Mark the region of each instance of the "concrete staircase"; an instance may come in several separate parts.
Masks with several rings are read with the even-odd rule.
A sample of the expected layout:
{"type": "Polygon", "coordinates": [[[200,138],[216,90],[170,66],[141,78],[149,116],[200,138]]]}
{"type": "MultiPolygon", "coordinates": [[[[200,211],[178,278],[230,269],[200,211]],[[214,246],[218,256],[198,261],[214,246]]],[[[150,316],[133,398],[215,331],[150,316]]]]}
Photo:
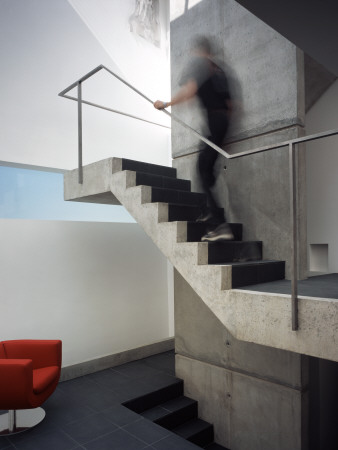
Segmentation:
{"type": "Polygon", "coordinates": [[[78,170],[65,173],[65,200],[92,202],[110,204],[122,204],[142,227],[158,247],[228,330],[238,339],[324,358],[337,360],[337,346],[332,345],[332,335],[336,327],[337,303],[329,300],[325,302],[306,297],[299,302],[300,330],[295,333],[291,331],[291,309],[289,296],[241,290],[240,287],[284,278],[284,261],[263,261],[262,256],[262,242],[242,242],[242,224],[231,224],[236,241],[217,243],[200,242],[200,238],[206,231],[207,225],[195,222],[206,200],[204,194],[190,192],[190,181],[176,179],[176,169],[172,168],[118,158],[111,158],[83,167],[83,184],[78,184],[78,170]]]}

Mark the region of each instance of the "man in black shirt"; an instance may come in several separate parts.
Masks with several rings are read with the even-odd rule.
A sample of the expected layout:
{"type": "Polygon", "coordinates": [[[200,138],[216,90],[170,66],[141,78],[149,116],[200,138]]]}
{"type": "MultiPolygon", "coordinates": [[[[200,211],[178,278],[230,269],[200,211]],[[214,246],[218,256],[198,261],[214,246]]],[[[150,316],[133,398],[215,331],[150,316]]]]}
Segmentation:
{"type": "MultiPolygon", "coordinates": [[[[180,81],[181,88],[171,100],[170,102],[164,102],[157,100],[154,104],[155,109],[163,109],[168,107],[185,101],[197,95],[206,111],[209,128],[211,135],[208,139],[220,147],[227,132],[231,110],[231,100],[227,80],[223,71],[211,58],[211,49],[209,41],[204,37],[200,37],[195,40],[194,51],[194,57],[183,73],[182,77],[180,81]]],[[[207,195],[208,207],[197,220],[201,222],[219,223],[215,230],[211,231],[202,237],[202,241],[232,240],[233,236],[232,232],[223,214],[217,204],[211,189],[215,182],[214,167],[218,156],[218,152],[209,146],[206,146],[199,152],[198,167],[203,187],[207,195]]]]}

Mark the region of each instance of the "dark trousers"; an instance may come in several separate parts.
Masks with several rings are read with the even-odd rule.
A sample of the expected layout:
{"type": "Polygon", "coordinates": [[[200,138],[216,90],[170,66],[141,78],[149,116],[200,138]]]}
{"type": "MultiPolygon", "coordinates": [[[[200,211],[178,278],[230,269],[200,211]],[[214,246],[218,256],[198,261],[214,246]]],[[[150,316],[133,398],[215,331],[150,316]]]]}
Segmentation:
{"type": "MultiPolygon", "coordinates": [[[[198,166],[200,176],[203,188],[207,196],[208,207],[216,220],[220,222],[226,222],[225,214],[219,212],[217,203],[211,190],[212,187],[215,183],[216,179],[214,171],[214,167],[219,154],[216,150],[206,145],[199,153],[198,166]]],[[[208,123],[211,135],[208,139],[220,147],[226,134],[228,127],[228,119],[226,111],[208,111],[208,123]]]]}

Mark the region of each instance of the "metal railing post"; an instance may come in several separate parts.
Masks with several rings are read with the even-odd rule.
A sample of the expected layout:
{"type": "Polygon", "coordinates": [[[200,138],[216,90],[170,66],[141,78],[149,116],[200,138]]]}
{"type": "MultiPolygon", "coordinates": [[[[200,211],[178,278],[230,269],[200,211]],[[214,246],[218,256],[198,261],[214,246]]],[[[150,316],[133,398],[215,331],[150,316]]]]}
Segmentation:
{"type": "Polygon", "coordinates": [[[297,207],[297,184],[296,161],[296,151],[292,140],[289,144],[289,164],[290,196],[290,221],[292,238],[291,239],[291,306],[292,326],[292,330],[294,331],[298,330],[298,258],[298,230],[297,207]]]}
{"type": "Polygon", "coordinates": [[[9,410],[8,413],[8,429],[10,433],[12,433],[16,431],[16,410],[9,410]]]}
{"type": "Polygon", "coordinates": [[[78,95],[78,182],[79,184],[83,184],[83,174],[82,153],[82,83],[80,80],[77,85],[78,95]]]}

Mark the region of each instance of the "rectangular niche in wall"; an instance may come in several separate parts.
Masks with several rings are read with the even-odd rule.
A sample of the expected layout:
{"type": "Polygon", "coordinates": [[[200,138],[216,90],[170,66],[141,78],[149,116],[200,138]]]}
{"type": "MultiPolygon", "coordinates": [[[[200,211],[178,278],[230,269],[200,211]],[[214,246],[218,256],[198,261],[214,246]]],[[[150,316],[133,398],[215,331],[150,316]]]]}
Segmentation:
{"type": "Polygon", "coordinates": [[[328,244],[310,244],[309,259],[309,270],[312,272],[328,272],[328,244]]]}

